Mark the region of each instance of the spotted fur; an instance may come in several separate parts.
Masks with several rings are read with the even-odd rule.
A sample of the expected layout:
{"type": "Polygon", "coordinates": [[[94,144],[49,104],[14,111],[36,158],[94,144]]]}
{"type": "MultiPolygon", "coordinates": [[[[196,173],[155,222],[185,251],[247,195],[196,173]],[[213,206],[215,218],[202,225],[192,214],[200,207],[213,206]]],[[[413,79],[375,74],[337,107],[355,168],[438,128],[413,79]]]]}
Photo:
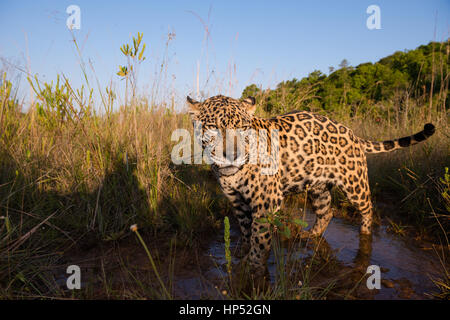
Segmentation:
{"type": "Polygon", "coordinates": [[[380,142],[367,141],[356,136],[351,129],[324,116],[305,111],[295,111],[269,119],[263,119],[253,115],[256,107],[254,97],[241,101],[220,95],[208,99],[201,103],[188,98],[189,110],[194,120],[200,121],[205,129],[254,129],[279,130],[279,170],[273,175],[262,174],[263,165],[247,163],[237,167],[213,164],[212,168],[217,177],[222,190],[231,202],[242,232],[242,247],[251,265],[256,270],[263,270],[270,250],[271,240],[269,225],[261,220],[270,212],[279,211],[283,198],[290,193],[298,193],[308,189],[308,195],[316,220],[309,233],[314,236],[322,234],[332,218],[330,189],[334,186],[339,187],[351,203],[360,212],[362,219],[360,230],[361,234],[370,234],[372,222],[372,207],[365,154],[391,151],[418,143],[431,136],[436,128],[431,124],[426,124],[424,130],[411,136],[380,142]]]}

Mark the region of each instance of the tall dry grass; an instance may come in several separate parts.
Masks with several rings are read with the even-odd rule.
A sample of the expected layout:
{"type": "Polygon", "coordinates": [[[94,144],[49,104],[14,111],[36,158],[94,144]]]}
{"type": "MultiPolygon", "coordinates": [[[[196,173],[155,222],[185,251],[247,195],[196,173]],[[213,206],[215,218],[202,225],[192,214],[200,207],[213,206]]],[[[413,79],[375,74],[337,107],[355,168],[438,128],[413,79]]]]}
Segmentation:
{"type": "Polygon", "coordinates": [[[28,288],[36,296],[50,289],[41,283],[36,285],[36,277],[41,278],[41,269],[53,264],[69,249],[75,247],[92,247],[101,242],[117,240],[130,235],[129,226],[136,223],[150,234],[156,235],[162,232],[177,233],[186,247],[192,245],[204,230],[214,229],[216,222],[214,206],[220,202],[213,196],[215,192],[208,183],[207,177],[201,178],[201,167],[190,171],[184,166],[175,167],[171,162],[172,141],[171,134],[176,128],[192,128],[188,115],[175,112],[176,107],[173,102],[155,105],[151,100],[133,93],[128,103],[117,109],[111,108],[117,94],[107,87],[107,95],[101,98],[105,112],[99,112],[93,102],[91,90],[72,90],[68,79],[45,85],[36,78],[29,80],[37,95],[36,104],[23,113],[23,107],[11,94],[12,84],[4,74],[0,85],[1,129],[0,136],[0,258],[0,297],[11,297],[24,294],[23,287],[28,288]]]}

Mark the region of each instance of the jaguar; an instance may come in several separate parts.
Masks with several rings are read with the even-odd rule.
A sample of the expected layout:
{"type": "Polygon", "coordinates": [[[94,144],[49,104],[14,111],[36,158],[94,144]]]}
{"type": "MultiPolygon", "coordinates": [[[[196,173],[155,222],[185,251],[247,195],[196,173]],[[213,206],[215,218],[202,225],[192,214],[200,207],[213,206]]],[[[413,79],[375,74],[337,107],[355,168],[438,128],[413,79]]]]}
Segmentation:
{"type": "Polygon", "coordinates": [[[256,107],[255,98],[251,97],[239,100],[221,95],[216,95],[200,103],[187,96],[188,109],[193,121],[201,126],[201,143],[204,151],[210,146],[213,136],[207,132],[219,132],[215,145],[219,142],[223,144],[234,143],[238,140],[246,142],[242,157],[243,161],[236,161],[236,152],[232,152],[229,160],[229,152],[224,152],[222,157],[211,152],[211,168],[219,183],[222,191],[230,201],[241,231],[241,246],[244,257],[256,274],[263,272],[271,247],[271,236],[270,225],[265,218],[271,213],[278,213],[283,200],[288,194],[306,192],[316,219],[314,224],[309,231],[309,236],[319,236],[323,234],[333,216],[330,206],[331,202],[331,188],[335,186],[341,189],[348,200],[361,215],[360,234],[371,235],[373,208],[369,186],[366,154],[388,152],[414,145],[427,139],[436,131],[432,123],[425,124],[423,130],[413,135],[380,142],[366,140],[355,135],[352,129],[325,116],[307,111],[295,111],[268,119],[255,116],[256,107]],[[275,137],[272,133],[277,132],[276,146],[271,149],[277,149],[271,163],[258,161],[249,161],[248,135],[235,135],[230,143],[226,130],[238,130],[243,133],[253,129],[257,132],[266,131],[266,135],[259,135],[257,143],[266,145],[269,152],[275,137]],[[264,170],[274,163],[276,170],[264,170]],[[231,161],[218,161],[226,159],[231,161]]]}

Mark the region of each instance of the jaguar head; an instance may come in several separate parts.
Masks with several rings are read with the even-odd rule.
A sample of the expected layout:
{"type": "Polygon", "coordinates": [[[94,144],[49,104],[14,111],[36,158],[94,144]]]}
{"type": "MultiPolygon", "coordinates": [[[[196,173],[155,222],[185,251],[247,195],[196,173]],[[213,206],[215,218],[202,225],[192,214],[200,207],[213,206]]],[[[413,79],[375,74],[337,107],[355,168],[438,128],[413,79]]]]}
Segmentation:
{"type": "Polygon", "coordinates": [[[248,133],[252,125],[252,119],[256,108],[255,99],[250,97],[240,101],[232,98],[220,95],[209,98],[203,102],[198,102],[187,96],[189,112],[194,123],[195,135],[211,162],[223,176],[233,174],[248,160],[248,133]]]}

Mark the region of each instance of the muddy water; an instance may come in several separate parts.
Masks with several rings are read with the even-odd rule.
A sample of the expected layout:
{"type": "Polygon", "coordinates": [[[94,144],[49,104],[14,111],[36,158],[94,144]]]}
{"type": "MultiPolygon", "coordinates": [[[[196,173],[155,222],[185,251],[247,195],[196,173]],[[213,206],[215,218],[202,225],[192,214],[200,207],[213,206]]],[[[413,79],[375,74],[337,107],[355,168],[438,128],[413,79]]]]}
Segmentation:
{"type": "MultiPolygon", "coordinates": [[[[359,234],[359,227],[342,219],[333,218],[324,235],[324,244],[338,268],[347,272],[354,270],[365,270],[370,265],[378,265],[381,270],[381,290],[367,290],[366,279],[361,282],[367,294],[358,296],[357,292],[352,297],[370,299],[426,299],[431,297],[426,294],[437,290],[431,278],[441,277],[442,267],[434,250],[426,250],[419,248],[412,243],[397,235],[387,232],[387,226],[383,225],[376,229],[371,239],[362,241],[359,234]]],[[[217,280],[225,276],[224,268],[225,261],[223,235],[218,235],[217,239],[213,240],[206,254],[210,256],[213,262],[211,268],[200,276],[182,279],[177,279],[179,292],[185,292],[184,297],[194,299],[213,296],[220,297],[220,290],[217,286],[217,280]]],[[[305,259],[312,256],[315,251],[311,246],[296,246],[295,256],[299,259],[305,259]]],[[[276,262],[273,251],[267,263],[272,282],[276,279],[276,262]]],[[[239,237],[239,232],[234,227],[231,234],[232,248],[236,247],[239,237]]],[[[322,279],[334,280],[339,286],[339,272],[326,275],[321,274],[322,279]]],[[[305,219],[309,225],[313,224],[315,218],[313,214],[307,212],[305,219]]],[[[347,290],[354,286],[351,280],[346,279],[347,290]]],[[[233,264],[239,263],[239,259],[233,257],[233,264]]],[[[286,247],[283,252],[287,253],[286,247]]],[[[363,276],[365,272],[360,272],[363,276]]]]}
{"type": "MultiPolygon", "coordinates": [[[[399,289],[412,289],[413,293],[410,298],[426,298],[425,293],[434,291],[436,288],[430,278],[438,276],[443,269],[436,254],[433,250],[424,250],[415,246],[406,240],[397,235],[387,232],[387,227],[383,224],[379,229],[375,231],[372,237],[371,250],[367,261],[368,265],[378,265],[383,271],[380,278],[387,280],[382,283],[381,289],[374,298],[383,299],[403,298],[399,289]],[[395,288],[387,288],[385,284],[393,283],[395,288]]],[[[360,248],[359,241],[359,227],[348,223],[340,219],[334,218],[324,236],[326,240],[333,249],[337,249],[336,255],[338,260],[346,264],[355,265],[354,260],[360,248]]],[[[314,218],[311,213],[308,218],[308,223],[314,222],[314,218]]]]}

